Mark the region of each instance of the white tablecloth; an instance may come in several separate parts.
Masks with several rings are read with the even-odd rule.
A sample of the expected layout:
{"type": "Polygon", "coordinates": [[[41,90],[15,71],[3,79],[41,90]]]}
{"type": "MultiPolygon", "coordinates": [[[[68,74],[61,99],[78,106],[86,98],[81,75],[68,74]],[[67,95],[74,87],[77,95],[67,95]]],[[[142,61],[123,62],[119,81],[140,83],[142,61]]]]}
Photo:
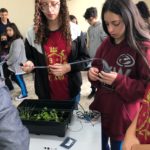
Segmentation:
{"type": "Polygon", "coordinates": [[[101,124],[99,119],[97,122],[94,122],[94,126],[93,127],[91,123],[84,120],[79,119],[74,115],[71,123],[68,128],[69,128],[66,133],[66,136],[62,138],[62,137],[53,136],[45,135],[35,135],[31,134],[30,137],[31,137],[30,142],[30,150],[46,150],[45,146],[46,147],[49,147],[49,150],[64,150],[66,149],[60,146],[60,145],[64,140],[66,137],[70,137],[77,140],[75,144],[69,149],[72,150],[101,150],[101,124]]]}

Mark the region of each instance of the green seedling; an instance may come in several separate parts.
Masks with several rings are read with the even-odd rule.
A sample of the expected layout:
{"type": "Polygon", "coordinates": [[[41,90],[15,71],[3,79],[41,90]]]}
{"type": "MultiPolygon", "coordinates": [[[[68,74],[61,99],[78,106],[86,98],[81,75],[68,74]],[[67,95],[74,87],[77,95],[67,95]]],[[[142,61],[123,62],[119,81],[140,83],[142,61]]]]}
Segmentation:
{"type": "Polygon", "coordinates": [[[46,107],[45,107],[40,111],[37,112],[35,108],[32,109],[27,107],[23,107],[25,108],[20,108],[19,110],[21,119],[23,120],[27,120],[40,121],[49,121],[62,122],[64,121],[63,117],[65,112],[63,111],[59,111],[55,109],[50,110],[46,107]],[[37,113],[34,113],[35,112],[37,113]]]}

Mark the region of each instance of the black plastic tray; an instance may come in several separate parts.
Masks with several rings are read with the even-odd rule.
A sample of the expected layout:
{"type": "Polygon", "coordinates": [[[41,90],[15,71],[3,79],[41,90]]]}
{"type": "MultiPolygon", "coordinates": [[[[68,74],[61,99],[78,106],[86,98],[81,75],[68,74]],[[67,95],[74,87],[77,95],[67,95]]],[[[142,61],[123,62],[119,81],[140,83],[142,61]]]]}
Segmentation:
{"type": "Polygon", "coordinates": [[[23,124],[28,128],[30,133],[39,134],[58,135],[56,136],[64,137],[67,129],[67,127],[71,120],[73,112],[75,106],[75,102],[71,100],[64,101],[60,101],[42,100],[33,100],[27,99],[29,100],[24,100],[18,107],[18,109],[20,109],[24,107],[27,107],[32,109],[35,108],[41,109],[45,107],[47,107],[49,109],[53,109],[65,111],[67,112],[66,114],[63,122],[47,121],[38,121],[22,120],[23,124]]]}

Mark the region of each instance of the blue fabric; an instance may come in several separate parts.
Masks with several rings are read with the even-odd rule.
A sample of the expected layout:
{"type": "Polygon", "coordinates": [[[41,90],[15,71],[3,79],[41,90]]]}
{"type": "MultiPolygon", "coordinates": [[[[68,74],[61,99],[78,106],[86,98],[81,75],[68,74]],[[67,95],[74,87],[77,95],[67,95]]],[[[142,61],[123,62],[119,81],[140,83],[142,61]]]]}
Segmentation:
{"type": "Polygon", "coordinates": [[[21,92],[23,96],[27,96],[27,91],[25,83],[23,79],[23,75],[16,75],[16,78],[19,85],[21,89],[21,92]]]}
{"type": "Polygon", "coordinates": [[[102,132],[102,150],[122,150],[122,144],[123,142],[122,141],[118,141],[111,139],[110,140],[110,144],[111,148],[109,147],[108,142],[109,137],[107,136],[102,132]]]}
{"type": "Polygon", "coordinates": [[[81,102],[80,101],[80,92],[75,98],[74,96],[74,101],[77,103],[81,102]]]}
{"type": "Polygon", "coordinates": [[[102,150],[110,150],[108,143],[108,136],[106,136],[102,131],[102,150]]]}
{"type": "Polygon", "coordinates": [[[111,150],[122,150],[122,143],[124,142],[120,141],[110,140],[111,142],[111,150]]]}
{"type": "Polygon", "coordinates": [[[75,108],[77,111],[78,108],[78,104],[80,100],[80,93],[71,100],[75,101],[75,108]]]}

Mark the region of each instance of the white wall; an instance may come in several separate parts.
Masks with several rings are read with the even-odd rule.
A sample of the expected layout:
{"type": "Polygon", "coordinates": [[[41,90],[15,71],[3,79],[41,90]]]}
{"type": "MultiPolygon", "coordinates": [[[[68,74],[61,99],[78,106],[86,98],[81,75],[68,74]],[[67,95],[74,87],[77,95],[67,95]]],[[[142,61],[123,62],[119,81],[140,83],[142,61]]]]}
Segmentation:
{"type": "MultiPolygon", "coordinates": [[[[100,15],[103,4],[106,1],[104,0],[68,0],[68,3],[70,14],[72,14],[76,16],[78,20],[80,26],[83,31],[86,31],[89,25],[85,20],[83,17],[84,13],[86,9],[86,8],[91,7],[93,6],[97,8],[99,14],[99,18],[101,17],[100,15]]],[[[150,9],[150,0],[142,0],[145,1],[148,5],[150,9]]],[[[141,0],[133,0],[134,3],[136,3],[141,0]]]]}
{"type": "MultiPolygon", "coordinates": [[[[20,30],[24,36],[29,26],[33,24],[34,10],[34,1],[36,0],[0,0],[0,8],[4,7],[8,9],[9,13],[9,17],[11,21],[16,23],[20,30]]],[[[67,0],[70,13],[71,14],[75,15],[78,19],[79,24],[82,30],[85,31],[86,31],[89,25],[88,24],[83,17],[85,10],[89,7],[94,6],[92,7],[97,7],[99,15],[99,19],[102,6],[105,0],[67,0]]],[[[150,9],[150,0],[144,0],[149,6],[150,9]]],[[[135,3],[139,1],[140,0],[133,0],[135,3]]]]}
{"type": "MultiPolygon", "coordinates": [[[[15,22],[21,31],[21,32],[24,36],[28,28],[32,23],[33,25],[34,7],[34,0],[0,0],[0,6],[1,8],[4,7],[8,9],[9,13],[9,17],[12,22],[15,22]]],[[[105,1],[103,0],[99,0],[101,1],[95,0],[67,0],[69,9],[70,13],[70,14],[74,14],[78,19],[78,21],[80,25],[82,30],[85,31],[86,31],[89,25],[88,24],[83,17],[84,13],[86,9],[87,8],[92,6],[97,7],[99,13],[99,15],[101,10],[102,4],[105,1]]],[[[99,17],[100,19],[100,14],[99,17]]]]}
{"type": "Polygon", "coordinates": [[[26,32],[28,28],[31,24],[33,24],[34,8],[34,0],[0,0],[0,8],[5,8],[9,11],[9,15],[10,21],[16,23],[16,24],[23,35],[25,35],[26,32]]]}

